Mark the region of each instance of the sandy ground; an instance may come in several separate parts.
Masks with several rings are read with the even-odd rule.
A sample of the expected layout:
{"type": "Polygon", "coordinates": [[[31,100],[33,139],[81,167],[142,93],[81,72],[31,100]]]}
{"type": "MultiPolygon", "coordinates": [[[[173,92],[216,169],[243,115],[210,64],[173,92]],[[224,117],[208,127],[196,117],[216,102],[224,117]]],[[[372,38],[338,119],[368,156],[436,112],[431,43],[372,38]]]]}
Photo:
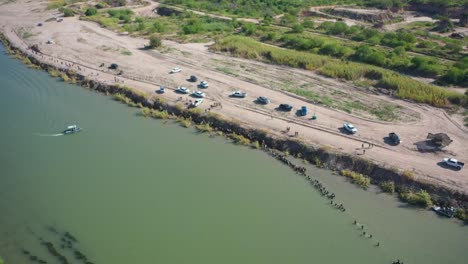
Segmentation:
{"type": "MultiPolygon", "coordinates": [[[[219,102],[223,107],[210,110],[224,116],[229,119],[237,120],[247,126],[264,129],[278,136],[292,136],[295,132],[299,133],[298,139],[310,144],[328,146],[336,150],[355,155],[362,155],[366,158],[390,167],[413,171],[418,178],[468,193],[468,168],[457,171],[437,165],[443,157],[453,156],[463,161],[468,161],[468,130],[461,124],[461,119],[449,116],[443,110],[369,93],[335,80],[319,76],[309,71],[276,66],[229,57],[219,54],[209,53],[207,44],[180,44],[168,41],[164,42],[165,48],[163,52],[143,49],[147,40],[120,35],[91,22],[81,21],[76,17],[64,18],[63,22],[43,22],[59,14],[55,11],[45,11],[46,1],[18,0],[14,3],[0,4],[0,28],[13,44],[31,53],[26,47],[37,43],[43,55],[33,55],[44,62],[63,67],[74,63],[73,69],[81,73],[108,83],[118,82],[152,94],[162,84],[170,89],[162,96],[171,102],[193,100],[189,95],[176,94],[173,90],[181,84],[195,91],[197,85],[186,80],[191,75],[197,75],[199,79],[209,81],[210,87],[205,90],[207,98],[200,108],[206,109],[214,102],[219,102]],[[297,96],[293,96],[275,89],[275,85],[288,78],[298,79],[324,89],[337,89],[347,93],[351,97],[355,96],[371,102],[380,100],[397,104],[420,117],[411,121],[394,123],[377,121],[315,105],[297,96]],[[424,141],[428,133],[446,132],[454,141],[443,153],[422,153],[418,151],[415,143],[424,141]],[[307,118],[295,116],[295,110],[289,113],[280,112],[274,109],[281,103],[290,103],[297,109],[304,105],[317,114],[318,120],[313,121],[307,118]],[[390,146],[382,139],[392,131],[398,132],[404,142],[398,146],[390,146]],[[344,122],[352,122],[360,132],[351,136],[339,131],[344,122]],[[98,67],[102,64],[118,63],[125,74],[117,77],[114,72],[104,67],[98,67]],[[235,99],[228,96],[233,90],[241,90],[249,93],[246,99],[235,99]],[[261,95],[266,96],[272,101],[266,106],[255,104],[255,99],[261,95]],[[366,150],[364,155],[360,145],[364,143],[372,143],[376,146],[366,150]],[[235,74],[227,74],[225,70],[219,69],[228,66],[237,69],[235,74]],[[169,74],[170,69],[177,66],[183,68],[181,73],[169,74]],[[23,39],[23,32],[29,32],[34,35],[23,39]],[[133,55],[124,55],[121,51],[130,51],[133,55]],[[54,44],[45,44],[48,39],[54,40],[54,44]],[[283,131],[291,126],[289,135],[283,131]],[[40,22],[44,23],[42,27],[35,26],[40,22]]],[[[147,7],[139,11],[147,12],[147,7]]]]}

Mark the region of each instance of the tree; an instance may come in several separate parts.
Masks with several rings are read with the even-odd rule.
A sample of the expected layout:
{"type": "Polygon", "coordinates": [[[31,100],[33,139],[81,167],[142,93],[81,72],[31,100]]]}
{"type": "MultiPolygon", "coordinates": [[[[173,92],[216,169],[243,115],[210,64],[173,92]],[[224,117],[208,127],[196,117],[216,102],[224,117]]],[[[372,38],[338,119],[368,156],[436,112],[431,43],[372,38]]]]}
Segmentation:
{"type": "Polygon", "coordinates": [[[150,39],[149,43],[148,48],[154,49],[155,48],[161,47],[162,46],[162,42],[160,38],[157,36],[151,36],[150,39]]]}
{"type": "Polygon", "coordinates": [[[313,20],[312,22],[312,20],[308,18],[306,19],[302,22],[302,26],[305,28],[314,28],[315,24],[313,20]]]}
{"type": "Polygon", "coordinates": [[[292,32],[295,33],[303,33],[304,29],[304,27],[300,24],[294,24],[292,27],[292,32]]]}
{"type": "Polygon", "coordinates": [[[88,16],[92,16],[97,14],[97,9],[93,7],[89,7],[91,8],[87,8],[85,12],[85,15],[88,16]]]}
{"type": "Polygon", "coordinates": [[[454,25],[450,18],[446,16],[441,16],[440,15],[439,20],[436,24],[436,26],[434,29],[439,32],[448,32],[453,31],[454,25]]]}

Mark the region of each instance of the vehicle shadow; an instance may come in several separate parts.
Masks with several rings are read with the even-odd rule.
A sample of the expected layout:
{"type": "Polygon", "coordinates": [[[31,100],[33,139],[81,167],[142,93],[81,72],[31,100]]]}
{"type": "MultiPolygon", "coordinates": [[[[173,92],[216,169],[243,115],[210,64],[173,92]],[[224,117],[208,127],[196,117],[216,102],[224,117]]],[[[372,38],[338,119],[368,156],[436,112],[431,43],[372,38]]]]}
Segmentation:
{"type": "Polygon", "coordinates": [[[386,136],[387,137],[383,137],[383,140],[385,144],[392,146],[396,146],[399,145],[395,143],[390,137],[386,136]]]}
{"type": "Polygon", "coordinates": [[[289,110],[288,110],[278,107],[277,107],[273,109],[275,110],[275,111],[287,113],[287,112],[291,112],[292,110],[293,109],[289,110]]]}
{"type": "Polygon", "coordinates": [[[259,105],[266,105],[266,104],[261,102],[257,99],[256,99],[252,101],[254,104],[259,105]]]}
{"type": "Polygon", "coordinates": [[[338,129],[341,133],[349,135],[353,134],[347,130],[343,127],[339,127],[338,129]]]}
{"type": "Polygon", "coordinates": [[[438,166],[442,168],[449,169],[454,171],[458,171],[461,170],[457,168],[446,164],[445,162],[441,161],[437,163],[438,166]]]}
{"type": "Polygon", "coordinates": [[[424,141],[420,141],[413,144],[416,145],[416,146],[419,152],[423,153],[432,152],[437,152],[442,150],[430,140],[422,140],[424,141]]]}

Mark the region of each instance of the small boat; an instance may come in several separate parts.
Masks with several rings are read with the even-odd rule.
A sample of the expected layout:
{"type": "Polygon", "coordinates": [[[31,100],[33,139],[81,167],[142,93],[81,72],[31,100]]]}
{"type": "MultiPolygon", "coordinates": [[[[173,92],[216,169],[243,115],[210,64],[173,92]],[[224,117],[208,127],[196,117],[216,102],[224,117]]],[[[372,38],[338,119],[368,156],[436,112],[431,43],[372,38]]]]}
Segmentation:
{"type": "Polygon", "coordinates": [[[454,216],[455,214],[455,208],[453,207],[442,207],[433,205],[432,210],[439,214],[443,215],[450,218],[454,216]]]}
{"type": "Polygon", "coordinates": [[[246,97],[247,93],[239,91],[236,91],[232,93],[231,96],[232,97],[242,98],[246,97]]]}
{"type": "Polygon", "coordinates": [[[76,125],[69,125],[71,126],[67,126],[67,127],[63,132],[63,134],[70,134],[75,133],[81,131],[81,128],[76,125]]]}
{"type": "Polygon", "coordinates": [[[200,91],[194,91],[192,94],[192,96],[200,98],[204,98],[205,97],[205,93],[204,93],[200,91]]]}
{"type": "Polygon", "coordinates": [[[205,100],[201,98],[200,99],[196,99],[193,103],[192,101],[192,107],[196,107],[200,105],[200,104],[205,100]]]}
{"type": "Polygon", "coordinates": [[[191,91],[187,88],[182,86],[179,86],[176,91],[180,93],[187,94],[191,91]]]}

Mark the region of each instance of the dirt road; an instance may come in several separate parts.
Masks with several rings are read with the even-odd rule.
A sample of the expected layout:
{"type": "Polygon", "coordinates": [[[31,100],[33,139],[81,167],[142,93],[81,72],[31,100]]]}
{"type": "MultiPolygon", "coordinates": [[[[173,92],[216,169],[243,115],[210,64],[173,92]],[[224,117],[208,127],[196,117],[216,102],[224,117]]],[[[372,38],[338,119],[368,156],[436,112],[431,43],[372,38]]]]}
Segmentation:
{"type": "Polygon", "coordinates": [[[163,42],[166,48],[163,52],[143,49],[148,40],[123,36],[103,28],[96,24],[72,18],[64,18],[63,22],[43,22],[58,14],[53,11],[45,11],[46,1],[36,1],[18,0],[14,3],[0,5],[0,20],[1,30],[13,43],[26,51],[28,46],[36,43],[44,54],[35,56],[42,61],[62,67],[70,67],[88,76],[109,83],[118,82],[152,94],[162,84],[170,89],[163,95],[166,99],[175,102],[182,97],[182,101],[193,100],[190,96],[178,94],[172,91],[180,84],[196,91],[196,84],[186,81],[190,75],[196,75],[199,79],[209,81],[210,87],[204,91],[207,95],[207,100],[201,107],[205,109],[214,102],[220,102],[223,107],[210,110],[224,116],[241,122],[246,126],[264,129],[279,136],[291,136],[298,132],[298,138],[306,143],[317,145],[325,145],[340,151],[357,155],[363,155],[362,144],[371,143],[376,146],[366,150],[364,157],[387,166],[412,171],[420,178],[455,189],[468,192],[468,170],[455,171],[437,165],[444,156],[454,156],[463,161],[468,160],[468,132],[459,119],[452,118],[442,110],[423,105],[419,105],[383,96],[368,93],[342,82],[319,76],[312,72],[239,59],[209,52],[207,44],[180,44],[168,41],[163,42]],[[373,120],[364,116],[357,116],[313,104],[297,96],[289,95],[275,87],[289,80],[309,83],[317,89],[333,89],[370,102],[387,102],[401,106],[409,115],[418,117],[406,122],[385,122],[373,120]],[[454,140],[444,153],[435,154],[418,152],[415,143],[424,141],[428,132],[434,133],[445,132],[454,140]],[[393,131],[399,134],[404,142],[398,146],[390,146],[384,142],[384,137],[393,131]],[[319,117],[317,121],[295,115],[295,110],[304,105],[319,117]],[[347,135],[340,130],[344,122],[352,122],[360,131],[355,135],[347,135]],[[107,66],[116,62],[125,74],[116,77],[116,72],[100,66],[103,62],[107,66]],[[290,103],[296,108],[291,112],[281,112],[274,109],[281,103],[290,103]],[[241,100],[227,96],[234,90],[241,90],[248,93],[247,98],[241,100]],[[267,105],[259,105],[254,100],[259,96],[267,96],[272,102],[267,105]],[[181,73],[169,74],[170,69],[177,66],[183,68],[181,73]],[[22,38],[24,32],[29,32],[33,36],[22,38]],[[283,132],[287,127],[291,128],[289,135],[283,132]],[[50,38],[55,44],[45,44],[50,38]],[[35,26],[39,22],[44,23],[42,27],[35,26]]]}

